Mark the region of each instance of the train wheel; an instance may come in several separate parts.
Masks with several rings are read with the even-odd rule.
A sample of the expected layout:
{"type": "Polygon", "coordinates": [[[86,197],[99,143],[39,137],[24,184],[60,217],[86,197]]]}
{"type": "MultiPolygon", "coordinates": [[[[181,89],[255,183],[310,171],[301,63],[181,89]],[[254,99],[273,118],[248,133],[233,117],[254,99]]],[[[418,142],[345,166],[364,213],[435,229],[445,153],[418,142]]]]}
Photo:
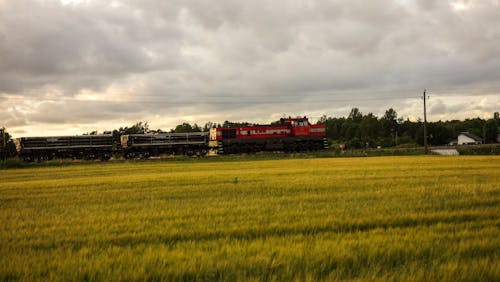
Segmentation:
{"type": "Polygon", "coordinates": [[[307,151],[314,151],[315,149],[315,145],[313,141],[309,141],[308,143],[307,141],[307,151]]]}
{"type": "Polygon", "coordinates": [[[102,162],[103,161],[110,161],[108,160],[112,157],[108,154],[102,154],[100,158],[102,162]]]}
{"type": "Polygon", "coordinates": [[[318,141],[316,144],[317,150],[327,149],[325,147],[325,142],[323,141],[318,141]]]}
{"type": "Polygon", "coordinates": [[[238,146],[234,144],[234,146],[233,144],[230,148],[231,154],[237,154],[241,152],[240,148],[238,146]]]}

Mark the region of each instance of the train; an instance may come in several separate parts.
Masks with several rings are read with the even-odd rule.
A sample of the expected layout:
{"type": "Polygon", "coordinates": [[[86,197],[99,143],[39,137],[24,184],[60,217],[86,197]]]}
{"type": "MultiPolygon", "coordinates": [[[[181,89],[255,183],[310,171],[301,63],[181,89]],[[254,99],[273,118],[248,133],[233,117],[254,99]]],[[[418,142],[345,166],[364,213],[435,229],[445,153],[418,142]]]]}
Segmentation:
{"type": "Polygon", "coordinates": [[[153,134],[132,134],[120,136],[120,144],[114,144],[112,134],[71,136],[41,137],[23,137],[15,139],[18,155],[22,160],[30,162],[64,158],[107,161],[113,156],[122,156],[127,159],[144,158],[169,155],[205,156],[211,152],[218,155],[252,153],[264,151],[274,151],[293,152],[321,150],[328,148],[325,125],[319,124],[311,124],[306,116],[282,118],[276,124],[240,126],[236,127],[215,127],[206,132],[169,133],[153,134]]]}

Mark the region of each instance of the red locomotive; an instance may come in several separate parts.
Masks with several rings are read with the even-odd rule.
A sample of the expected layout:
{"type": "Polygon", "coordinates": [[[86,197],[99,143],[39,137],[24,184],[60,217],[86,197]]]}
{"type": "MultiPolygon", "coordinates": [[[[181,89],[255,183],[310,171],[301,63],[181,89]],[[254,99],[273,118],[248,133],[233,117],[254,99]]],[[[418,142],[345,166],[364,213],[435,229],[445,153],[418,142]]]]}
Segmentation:
{"type": "Polygon", "coordinates": [[[210,131],[210,147],[216,148],[218,154],[224,154],[247,153],[262,151],[283,151],[292,152],[297,151],[320,150],[327,147],[326,134],[326,130],[324,125],[311,125],[306,117],[290,118],[281,118],[279,124],[273,125],[257,125],[240,127],[224,128],[212,128],[210,131]]]}

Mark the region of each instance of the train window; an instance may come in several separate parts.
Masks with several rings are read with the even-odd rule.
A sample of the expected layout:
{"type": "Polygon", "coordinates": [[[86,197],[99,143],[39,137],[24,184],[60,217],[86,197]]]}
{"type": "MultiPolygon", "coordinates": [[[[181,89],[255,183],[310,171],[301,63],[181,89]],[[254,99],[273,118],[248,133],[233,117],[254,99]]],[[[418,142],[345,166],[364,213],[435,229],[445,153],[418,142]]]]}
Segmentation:
{"type": "Polygon", "coordinates": [[[249,131],[247,131],[247,135],[250,135],[252,133],[249,131]]]}

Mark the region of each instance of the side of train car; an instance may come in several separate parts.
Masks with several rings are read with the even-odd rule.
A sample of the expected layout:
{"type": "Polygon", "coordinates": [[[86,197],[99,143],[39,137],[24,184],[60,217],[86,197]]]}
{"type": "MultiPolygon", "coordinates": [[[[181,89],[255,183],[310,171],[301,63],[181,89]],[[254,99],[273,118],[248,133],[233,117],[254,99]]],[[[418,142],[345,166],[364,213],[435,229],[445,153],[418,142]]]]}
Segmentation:
{"type": "Polygon", "coordinates": [[[45,137],[24,137],[16,139],[16,147],[19,157],[26,161],[38,161],[64,158],[75,159],[84,159],[89,160],[94,159],[109,160],[113,152],[113,141],[111,135],[84,135],[80,136],[67,136],[45,137]]]}
{"type": "Polygon", "coordinates": [[[325,125],[311,125],[306,117],[281,119],[278,125],[258,125],[242,127],[222,128],[213,128],[208,132],[171,133],[161,134],[140,134],[122,135],[120,141],[120,148],[114,149],[112,135],[96,135],[45,137],[29,137],[17,138],[16,143],[19,157],[26,161],[33,161],[50,160],[56,158],[85,159],[89,160],[94,159],[108,160],[113,155],[119,155],[128,158],[147,158],[152,156],[173,155],[204,156],[211,150],[218,154],[230,154],[249,153],[263,151],[284,151],[288,152],[318,150],[327,148],[325,125]]]}
{"type": "Polygon", "coordinates": [[[121,135],[121,146],[124,158],[146,158],[152,156],[158,156],[163,154],[174,155],[202,156],[207,154],[208,150],[209,150],[208,145],[209,132],[191,132],[187,133],[152,134],[143,134],[121,135]]]}

